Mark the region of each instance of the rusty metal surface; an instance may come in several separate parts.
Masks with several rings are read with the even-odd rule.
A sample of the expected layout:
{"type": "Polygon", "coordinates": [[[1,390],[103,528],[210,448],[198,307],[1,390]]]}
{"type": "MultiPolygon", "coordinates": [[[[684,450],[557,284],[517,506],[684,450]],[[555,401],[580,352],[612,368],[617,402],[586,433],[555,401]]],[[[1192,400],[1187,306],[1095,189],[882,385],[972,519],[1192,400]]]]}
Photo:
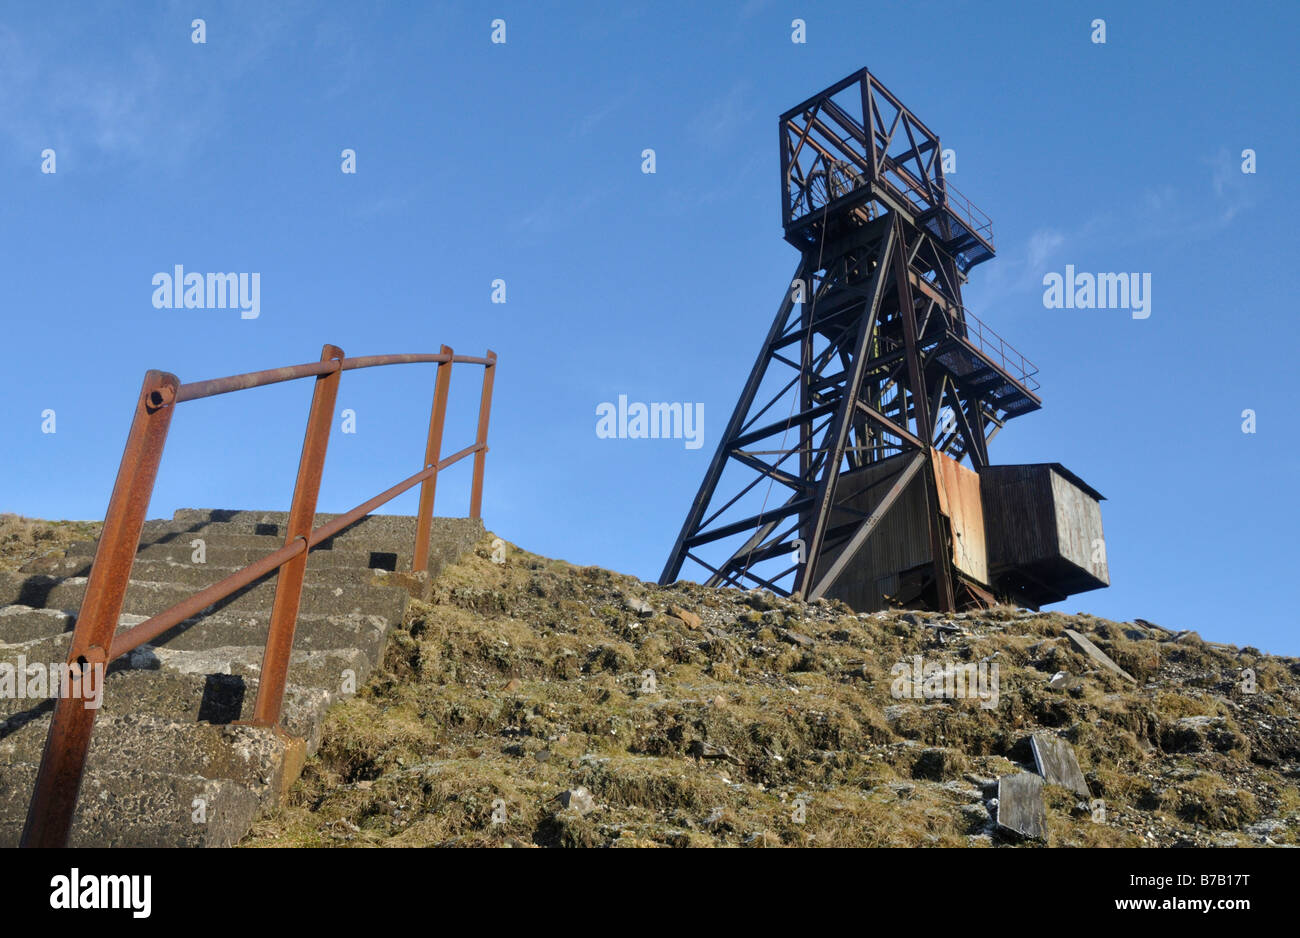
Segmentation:
{"type": "Polygon", "coordinates": [[[306,542],[295,540],[217,582],[115,637],[108,660],[112,661],[159,636],[234,592],[274,571],[288,560],[324,541],[417,484],[434,476],[439,471],[475,453],[478,446],[471,445],[408,478],[312,531],[306,542]]]}
{"type": "Polygon", "coordinates": [[[187,383],[179,386],[175,396],[176,403],[308,377],[324,375],[340,370],[352,370],[396,364],[421,363],[440,363],[451,360],[461,363],[487,365],[495,363],[495,355],[488,357],[462,356],[449,359],[445,353],[413,353],[355,357],[326,362],[315,362],[187,383]]]}
{"type": "MultiPolygon", "coordinates": [[[[417,557],[426,556],[437,472],[471,455],[475,456],[471,514],[478,518],[496,354],[489,349],[485,357],[455,356],[447,345],[437,354],[387,355],[347,359],[339,348],[326,344],[320,362],[254,372],[182,385],[174,375],[154,370],[146,373],[74,632],[68,664],[98,667],[153,639],[252,582],[279,571],[253,724],[277,726],[309,550],[422,481],[421,520],[417,527],[417,557]],[[115,633],[175,403],[312,376],[317,378],[284,546],[119,635],[115,633]],[[312,527],[341,371],[422,361],[439,364],[424,468],[319,528],[312,527]],[[452,362],[485,366],[476,442],[447,457],[439,458],[452,362]],[[418,550],[422,526],[424,547],[418,550]]],[[[64,846],[70,831],[96,714],[74,698],[59,698],[49,730],[22,839],[22,846],[64,846]]]]}
{"type": "Polygon", "coordinates": [[[989,585],[989,576],[979,475],[935,449],[930,449],[938,491],[939,511],[949,518],[952,535],[951,555],[954,566],[963,573],[982,584],[989,585]]]}
{"type": "Polygon", "coordinates": [[[476,519],[480,518],[485,456],[487,451],[487,437],[495,371],[496,353],[488,349],[486,363],[484,369],[476,443],[477,449],[474,463],[470,507],[470,517],[476,519]]]}
{"type": "Polygon", "coordinates": [[[180,386],[175,399],[178,403],[302,378],[338,372],[340,366],[331,361],[290,366],[189,383],[180,386]]]}
{"type": "Polygon", "coordinates": [[[441,363],[449,361],[458,363],[487,365],[494,360],[486,357],[464,356],[453,356],[449,352],[430,353],[395,354],[357,357],[345,359],[343,363],[343,370],[351,370],[396,364],[419,363],[441,363]]]}
{"type": "MultiPolygon", "coordinates": [[[[424,462],[425,468],[436,465],[439,459],[446,412],[447,397],[454,358],[453,350],[444,344],[440,352],[446,356],[446,361],[439,364],[435,381],[435,388],[424,462]]],[[[427,569],[437,478],[436,473],[422,483],[417,518],[417,530],[412,562],[412,572],[421,572],[427,569]]]]}
{"type": "MultiPolygon", "coordinates": [[[[105,668],[174,409],[170,403],[156,406],[155,401],[173,396],[180,382],[174,375],[152,370],[146,374],[111,498],[67,659],[67,664],[105,668]]],[[[22,846],[64,847],[71,827],[97,711],[75,697],[58,698],[38,773],[21,841],[22,846]]]]}
{"type": "MultiPolygon", "coordinates": [[[[297,618],[306,571],[307,555],[305,549],[283,563],[279,569],[252,723],[263,726],[274,726],[279,722],[297,618]]],[[[306,546],[312,529],[341,373],[338,368],[316,378],[299,467],[287,523],[286,546],[300,540],[306,546]]],[[[321,353],[322,362],[340,361],[346,357],[340,348],[326,344],[321,353]]]]}

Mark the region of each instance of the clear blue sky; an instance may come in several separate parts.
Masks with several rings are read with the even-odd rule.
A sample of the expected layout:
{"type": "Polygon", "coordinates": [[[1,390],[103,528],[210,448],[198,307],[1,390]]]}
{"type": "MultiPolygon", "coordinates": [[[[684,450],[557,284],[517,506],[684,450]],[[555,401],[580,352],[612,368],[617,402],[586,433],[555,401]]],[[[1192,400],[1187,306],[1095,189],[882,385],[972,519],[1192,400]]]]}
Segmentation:
{"type": "MultiPolygon", "coordinates": [[[[656,579],[797,259],[781,238],[776,116],[865,64],[958,153],[954,183],[993,219],[1000,256],[973,271],[966,304],[1042,368],[1044,410],[1012,422],[992,445],[994,462],[1062,462],[1103,493],[1112,588],[1072,598],[1063,608],[1200,630],[1204,637],[1296,654],[1297,457],[1293,276],[1298,212],[1296,37],[1300,19],[1295,3],[751,3],[242,4],[238,3],[4,3],[0,8],[0,235],[5,308],[0,509],[45,518],[102,518],[142,372],[156,366],[190,380],[315,359],[326,341],[354,355],[438,348],[501,354],[484,504],[488,526],[531,551],[656,579]],[[1043,308],[1041,276],[1065,268],[1152,273],[1152,314],[1043,308]],[[690,450],[679,440],[598,440],[595,407],[618,398],[704,403],[704,447],[690,450]],[[234,310],[154,309],[152,276],[180,264],[190,271],[260,273],[261,316],[245,321],[234,310]],[[1258,173],[1240,172],[1242,149],[1257,150],[1258,173]],[[506,44],[489,42],[494,17],[507,20],[506,44]],[[1089,41],[1095,17],[1107,19],[1107,44],[1089,41]],[[794,17],[807,20],[807,44],[790,42],[794,17]],[[340,172],[342,149],[356,149],[357,174],[340,172]],[[193,17],[206,19],[207,44],[191,43],[193,17]],[[493,279],[507,281],[507,304],[490,303],[493,279]],[[640,172],[644,148],[656,149],[657,173],[640,172]],[[57,173],[41,174],[43,149],[55,149],[57,173]],[[1244,409],[1257,411],[1257,433],[1241,432],[1244,409]],[[43,410],[55,410],[57,433],[41,433],[43,410]]],[[[183,506],[284,508],[289,500],[310,388],[302,382],[183,406],[176,416],[151,515],[183,506]]],[[[357,411],[357,433],[334,435],[320,508],[344,510],[418,468],[434,369],[426,366],[345,374],[338,407],[357,411]]],[[[467,366],[454,381],[447,450],[470,442],[478,378],[467,366]]],[[[467,464],[441,483],[440,513],[466,513],[467,464]]],[[[413,494],[391,509],[413,513],[413,494]]]]}

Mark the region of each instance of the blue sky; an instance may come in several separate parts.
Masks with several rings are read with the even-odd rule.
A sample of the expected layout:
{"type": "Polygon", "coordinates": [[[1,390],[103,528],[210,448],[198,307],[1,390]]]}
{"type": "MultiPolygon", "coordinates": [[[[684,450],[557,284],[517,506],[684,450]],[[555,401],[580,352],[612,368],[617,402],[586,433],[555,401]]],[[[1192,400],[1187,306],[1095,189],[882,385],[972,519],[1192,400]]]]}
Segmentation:
{"type": "MultiPolygon", "coordinates": [[[[1298,450],[1293,360],[1298,337],[1290,295],[1297,211],[1296,5],[1288,3],[1021,3],[463,4],[7,3],[0,5],[0,248],[4,274],[6,367],[0,371],[0,509],[45,518],[102,518],[142,373],[156,366],[191,380],[316,359],[325,341],[354,355],[453,348],[500,353],[484,509],[490,528],[538,553],[656,579],[798,258],[781,237],[776,116],[849,72],[866,65],[957,153],[956,185],[993,219],[999,257],[973,270],[965,304],[1040,367],[1044,410],[1012,422],[991,446],[994,462],[1061,462],[1102,492],[1112,588],[1071,598],[1062,608],[1199,630],[1204,637],[1299,654],[1293,598],[1298,450]],[[1042,277],[1069,264],[1082,271],[1150,271],[1152,315],[1136,321],[1124,310],[1044,309],[1042,277]],[[259,272],[261,315],[248,321],[232,310],[153,308],[151,277],[180,263],[188,270],[259,272]],[[596,405],[618,398],[704,403],[704,442],[597,439],[596,405]],[[206,19],[206,44],[190,42],[193,17],[206,19]],[[340,172],[342,149],[357,151],[357,173],[340,172]],[[1242,149],[1257,151],[1257,173],[1241,173],[1242,149]],[[807,21],[807,43],[791,43],[793,18],[807,21]],[[642,149],[656,150],[656,174],[641,173],[642,149]],[[1096,17],[1107,20],[1106,44],[1089,41],[1096,17]],[[491,303],[493,279],[506,280],[507,303],[491,303]],[[1242,410],[1257,411],[1257,433],[1242,433],[1242,410]],[[506,44],[489,41],[496,17],[506,20],[506,44]],[[55,149],[57,173],[40,172],[44,149],[55,149]],[[56,433],[41,433],[44,410],[56,411],[56,433]]],[[[184,506],[286,508],[311,388],[302,382],[184,405],[176,417],[150,515],[184,506]]],[[[419,468],[433,366],[345,374],[338,407],[356,410],[357,433],[334,435],[319,507],[342,511],[419,468]]],[[[475,368],[456,372],[445,451],[470,442],[478,391],[475,368]]],[[[440,483],[439,513],[466,512],[468,463],[440,483]]],[[[388,510],[414,512],[413,493],[388,510]]]]}

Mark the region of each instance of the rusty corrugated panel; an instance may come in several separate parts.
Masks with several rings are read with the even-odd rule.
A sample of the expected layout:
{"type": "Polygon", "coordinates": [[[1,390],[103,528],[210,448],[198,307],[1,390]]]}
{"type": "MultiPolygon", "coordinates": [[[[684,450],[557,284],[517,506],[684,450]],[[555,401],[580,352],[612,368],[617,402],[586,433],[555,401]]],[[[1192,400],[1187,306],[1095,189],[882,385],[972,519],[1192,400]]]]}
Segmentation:
{"type": "Polygon", "coordinates": [[[952,558],[955,568],[982,584],[990,584],[979,476],[975,471],[965,468],[954,460],[932,448],[931,455],[939,498],[939,510],[949,519],[952,532],[952,558]]]}

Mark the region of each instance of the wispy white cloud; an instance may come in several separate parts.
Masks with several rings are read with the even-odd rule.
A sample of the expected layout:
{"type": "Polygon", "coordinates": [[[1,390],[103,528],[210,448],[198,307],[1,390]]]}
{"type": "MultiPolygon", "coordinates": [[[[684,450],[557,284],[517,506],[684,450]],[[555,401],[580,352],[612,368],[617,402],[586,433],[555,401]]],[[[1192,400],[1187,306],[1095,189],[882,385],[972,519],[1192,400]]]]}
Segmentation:
{"type": "Polygon", "coordinates": [[[702,148],[709,151],[718,151],[730,144],[739,134],[745,123],[754,118],[757,109],[749,96],[749,83],[742,80],[734,83],[727,91],[715,98],[688,122],[687,134],[702,148]]]}
{"type": "Polygon", "coordinates": [[[302,12],[296,8],[259,4],[221,20],[222,43],[214,43],[213,24],[209,24],[209,45],[196,45],[189,42],[189,25],[193,11],[174,10],[165,36],[143,35],[130,42],[100,44],[99,54],[79,57],[68,53],[87,34],[111,27],[92,16],[72,15],[64,21],[44,22],[40,28],[0,25],[0,137],[7,137],[16,150],[32,153],[49,146],[58,149],[62,161],[140,160],[155,166],[182,163],[204,136],[219,133],[226,120],[230,84],[269,61],[302,12]],[[202,79],[189,75],[177,56],[203,56],[202,79]]]}
{"type": "Polygon", "coordinates": [[[1042,275],[1099,247],[1130,248],[1153,243],[1185,243],[1216,235],[1254,204],[1250,177],[1240,173],[1240,162],[1225,150],[1202,162],[1210,169],[1201,192],[1192,194],[1167,184],[1146,187],[1129,203],[1110,206],[1089,216],[1075,227],[1046,227],[1035,230],[1023,243],[1002,253],[980,285],[981,302],[990,306],[1007,297],[1042,290],[1042,275]]]}
{"type": "Polygon", "coordinates": [[[1065,235],[1056,229],[1040,229],[1031,234],[1026,246],[1026,263],[1028,267],[1037,268],[1046,262],[1061,246],[1065,241],[1065,235]]]}
{"type": "Polygon", "coordinates": [[[640,98],[644,89],[641,81],[634,81],[623,91],[597,105],[590,107],[580,120],[573,124],[570,131],[571,136],[577,138],[589,136],[601,124],[609,118],[640,98]]]}
{"type": "Polygon", "coordinates": [[[575,227],[580,220],[608,198],[612,190],[609,186],[591,188],[579,196],[568,193],[551,193],[532,209],[511,219],[508,226],[514,231],[529,235],[551,235],[575,227]]]}

